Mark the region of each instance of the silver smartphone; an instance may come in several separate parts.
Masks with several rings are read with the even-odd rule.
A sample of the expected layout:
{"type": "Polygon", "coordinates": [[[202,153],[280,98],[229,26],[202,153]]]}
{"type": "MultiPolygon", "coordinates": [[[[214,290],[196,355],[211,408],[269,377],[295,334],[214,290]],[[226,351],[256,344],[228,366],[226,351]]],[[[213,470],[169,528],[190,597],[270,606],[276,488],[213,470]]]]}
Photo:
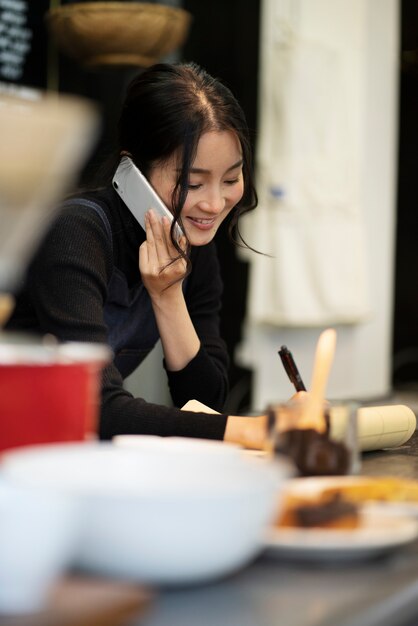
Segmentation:
{"type": "MultiPolygon", "coordinates": [[[[172,222],[173,216],[146,178],[135,165],[130,157],[124,156],[119,165],[112,180],[113,187],[145,231],[145,213],[151,208],[155,211],[157,215],[166,216],[172,222]]],[[[176,223],[175,234],[177,241],[183,234],[180,226],[176,223]]]]}

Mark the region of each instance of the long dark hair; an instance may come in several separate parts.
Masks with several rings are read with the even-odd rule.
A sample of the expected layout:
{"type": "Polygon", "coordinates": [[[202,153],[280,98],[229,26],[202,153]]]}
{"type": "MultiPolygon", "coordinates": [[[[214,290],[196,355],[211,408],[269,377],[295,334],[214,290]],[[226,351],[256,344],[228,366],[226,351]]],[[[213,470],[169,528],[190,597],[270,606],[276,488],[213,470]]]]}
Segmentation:
{"type": "Polygon", "coordinates": [[[173,234],[175,222],[181,222],[181,211],[188,193],[189,170],[192,166],[200,137],[207,131],[233,131],[240,141],[243,159],[244,194],[235,208],[229,223],[229,236],[239,245],[249,247],[243,239],[239,230],[238,221],[240,215],[257,207],[257,197],[253,180],[251,147],[246,119],[239,103],[227,87],[194,63],[165,64],[161,63],[148,68],[130,82],[118,124],[119,150],[129,152],[137,167],[148,177],[153,166],[167,159],[177,152],[179,156],[179,175],[172,195],[172,207],[174,218],[171,230],[172,242],[176,244],[173,234]]]}

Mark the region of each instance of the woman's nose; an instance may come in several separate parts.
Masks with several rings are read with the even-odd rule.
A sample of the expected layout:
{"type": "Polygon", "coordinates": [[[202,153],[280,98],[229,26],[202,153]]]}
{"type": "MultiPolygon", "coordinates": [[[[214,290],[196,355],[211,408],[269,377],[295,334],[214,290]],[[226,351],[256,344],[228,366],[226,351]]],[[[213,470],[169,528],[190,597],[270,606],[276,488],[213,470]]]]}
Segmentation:
{"type": "Polygon", "coordinates": [[[215,214],[219,213],[224,209],[225,205],[225,199],[222,194],[218,191],[214,191],[209,193],[201,200],[200,205],[202,210],[215,214]]]}

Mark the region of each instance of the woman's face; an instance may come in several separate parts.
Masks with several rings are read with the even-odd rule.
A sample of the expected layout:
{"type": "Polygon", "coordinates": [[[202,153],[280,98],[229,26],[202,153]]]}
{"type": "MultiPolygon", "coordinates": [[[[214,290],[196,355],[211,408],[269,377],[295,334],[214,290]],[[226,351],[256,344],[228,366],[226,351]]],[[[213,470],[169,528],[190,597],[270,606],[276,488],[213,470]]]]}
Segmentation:
{"type": "MultiPolygon", "coordinates": [[[[201,136],[198,144],[196,156],[189,174],[189,185],[187,197],[181,213],[183,225],[191,245],[200,246],[207,244],[212,240],[222,222],[242,197],[244,189],[242,166],[242,152],[239,140],[232,131],[209,131],[201,136]]],[[[153,168],[150,174],[150,182],[158,194],[169,208],[171,204],[172,193],[178,177],[178,160],[173,156],[164,163],[153,168]]]]}

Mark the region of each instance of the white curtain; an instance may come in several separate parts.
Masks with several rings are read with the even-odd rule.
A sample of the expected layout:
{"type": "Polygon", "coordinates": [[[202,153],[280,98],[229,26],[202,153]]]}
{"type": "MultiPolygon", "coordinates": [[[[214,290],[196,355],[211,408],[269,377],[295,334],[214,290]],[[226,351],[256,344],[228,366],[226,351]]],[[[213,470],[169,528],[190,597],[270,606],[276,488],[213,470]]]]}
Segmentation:
{"type": "Polygon", "coordinates": [[[272,256],[250,255],[250,275],[247,323],[294,327],[312,327],[342,323],[355,324],[368,318],[371,313],[369,304],[366,249],[360,193],[362,177],[362,123],[364,116],[365,73],[364,66],[366,4],[365,0],[262,0],[260,96],[259,101],[259,138],[256,157],[259,207],[242,221],[244,237],[255,248],[272,256]]]}

